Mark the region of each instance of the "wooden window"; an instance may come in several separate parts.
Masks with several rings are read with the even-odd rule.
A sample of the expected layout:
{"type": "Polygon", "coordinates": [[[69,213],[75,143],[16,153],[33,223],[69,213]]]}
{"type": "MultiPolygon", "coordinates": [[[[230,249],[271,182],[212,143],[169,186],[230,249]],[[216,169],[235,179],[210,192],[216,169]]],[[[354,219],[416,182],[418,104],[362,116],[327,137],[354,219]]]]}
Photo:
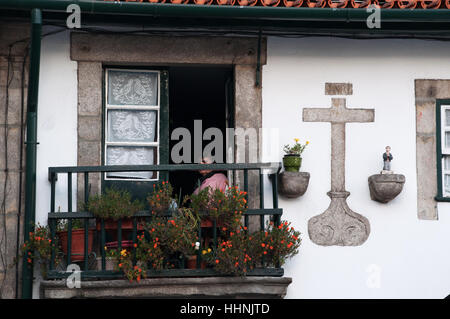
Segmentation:
{"type": "Polygon", "coordinates": [[[450,100],[442,100],[438,99],[436,102],[436,140],[437,162],[437,187],[438,193],[435,199],[438,201],[450,201],[450,100]]]}
{"type": "MultiPolygon", "coordinates": [[[[159,95],[160,89],[160,71],[151,71],[116,69],[106,69],[106,89],[105,117],[105,134],[104,153],[106,165],[151,165],[159,163],[159,137],[158,130],[160,118],[160,99],[159,95]]],[[[119,172],[117,173],[107,173],[106,179],[149,180],[158,180],[158,172],[119,172]]]]}

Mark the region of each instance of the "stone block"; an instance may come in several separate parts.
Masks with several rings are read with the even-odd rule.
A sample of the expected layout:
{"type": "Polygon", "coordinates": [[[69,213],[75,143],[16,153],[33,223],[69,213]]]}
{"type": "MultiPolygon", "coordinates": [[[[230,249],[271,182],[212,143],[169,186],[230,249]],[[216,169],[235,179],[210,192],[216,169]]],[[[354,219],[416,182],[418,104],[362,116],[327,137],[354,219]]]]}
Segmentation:
{"type": "MultiPolygon", "coordinates": [[[[257,61],[258,38],[232,37],[197,37],[185,36],[181,37],[169,36],[129,35],[117,35],[72,33],[71,40],[71,59],[78,61],[102,61],[108,63],[122,63],[171,64],[175,63],[204,64],[244,64],[255,65],[257,61]]],[[[266,64],[266,51],[267,41],[263,37],[261,48],[261,64],[266,64]]]]}
{"type": "Polygon", "coordinates": [[[101,142],[83,141],[78,141],[78,166],[94,166],[101,165],[101,142]]]}
{"type": "Polygon", "coordinates": [[[78,134],[79,140],[88,141],[92,141],[101,142],[102,134],[102,120],[100,116],[78,116],[78,134]]]}
{"type": "MultiPolygon", "coordinates": [[[[11,89],[20,89],[22,86],[22,68],[23,66],[21,61],[15,62],[10,63],[9,76],[9,82],[8,80],[8,63],[2,63],[0,66],[0,87],[6,87],[8,83],[11,89]]],[[[24,74],[24,81],[23,85],[26,86],[28,85],[28,67],[29,66],[25,65],[24,74]]]]}
{"type": "Polygon", "coordinates": [[[328,95],[352,95],[353,93],[353,88],[352,83],[325,83],[325,94],[328,95]]]}
{"type": "Polygon", "coordinates": [[[102,94],[103,90],[102,79],[102,67],[101,63],[93,62],[95,63],[82,62],[78,62],[78,114],[81,116],[101,116],[102,112],[102,94]]]}
{"type": "Polygon", "coordinates": [[[5,126],[0,124],[0,169],[6,168],[6,162],[5,155],[7,155],[7,161],[8,169],[16,171],[20,169],[20,147],[21,149],[20,140],[20,126],[10,126],[6,127],[7,133],[7,149],[6,151],[5,134],[5,126]]]}
{"type": "MultiPolygon", "coordinates": [[[[10,89],[8,93],[9,97],[8,98],[9,101],[8,106],[8,121],[5,120],[6,95],[6,90],[0,88],[0,124],[6,124],[20,125],[21,119],[22,98],[21,93],[21,89],[10,89]]],[[[27,121],[26,120],[26,111],[27,93],[27,89],[25,86],[24,91],[24,117],[23,122],[27,121]]]]}

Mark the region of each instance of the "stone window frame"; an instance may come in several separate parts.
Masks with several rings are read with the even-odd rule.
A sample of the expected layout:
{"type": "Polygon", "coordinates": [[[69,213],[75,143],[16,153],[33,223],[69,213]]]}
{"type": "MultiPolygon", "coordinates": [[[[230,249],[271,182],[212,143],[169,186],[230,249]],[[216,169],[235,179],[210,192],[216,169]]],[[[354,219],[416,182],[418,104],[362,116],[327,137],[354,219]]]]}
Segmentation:
{"type": "MultiPolygon", "coordinates": [[[[95,34],[71,31],[70,52],[71,60],[78,61],[78,137],[77,166],[94,166],[101,165],[102,136],[103,66],[164,67],[182,65],[228,65],[233,67],[234,75],[234,87],[235,127],[261,129],[262,125],[262,90],[261,85],[257,85],[257,74],[261,83],[262,73],[261,69],[267,60],[267,37],[261,37],[261,43],[257,37],[223,36],[181,36],[163,35],[95,34]]],[[[259,175],[252,171],[249,175],[249,208],[255,208],[259,207],[259,175]]],[[[248,144],[245,148],[235,144],[234,159],[245,158],[254,151],[259,154],[261,141],[257,144],[248,144]],[[246,154],[238,154],[239,149],[245,149],[246,154]]],[[[98,193],[101,189],[101,175],[90,177],[90,193],[98,193]]],[[[84,187],[83,178],[78,178],[78,201],[84,200],[84,187]]],[[[238,174],[236,178],[236,183],[244,179],[238,174]]]]}
{"type": "Polygon", "coordinates": [[[417,193],[417,218],[423,220],[438,220],[438,201],[440,201],[438,196],[438,180],[437,176],[438,172],[437,165],[437,139],[436,128],[436,104],[438,100],[450,99],[450,79],[415,79],[414,83],[415,89],[416,130],[416,159],[417,193]]]}

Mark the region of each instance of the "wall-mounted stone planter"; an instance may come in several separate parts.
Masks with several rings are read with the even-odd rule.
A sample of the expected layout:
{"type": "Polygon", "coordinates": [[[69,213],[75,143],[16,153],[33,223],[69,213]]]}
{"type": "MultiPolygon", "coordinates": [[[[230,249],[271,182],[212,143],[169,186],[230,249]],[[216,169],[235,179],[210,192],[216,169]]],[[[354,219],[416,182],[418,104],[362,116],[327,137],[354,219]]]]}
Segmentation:
{"type": "Polygon", "coordinates": [[[278,175],[278,191],[280,195],[290,198],[296,198],[303,195],[306,191],[309,183],[310,175],[308,172],[290,172],[284,171],[278,175]]]}
{"type": "Polygon", "coordinates": [[[405,176],[400,174],[376,174],[369,177],[368,180],[370,192],[371,199],[378,202],[382,203],[386,203],[394,199],[397,195],[401,193],[403,186],[405,182],[405,176]]]}

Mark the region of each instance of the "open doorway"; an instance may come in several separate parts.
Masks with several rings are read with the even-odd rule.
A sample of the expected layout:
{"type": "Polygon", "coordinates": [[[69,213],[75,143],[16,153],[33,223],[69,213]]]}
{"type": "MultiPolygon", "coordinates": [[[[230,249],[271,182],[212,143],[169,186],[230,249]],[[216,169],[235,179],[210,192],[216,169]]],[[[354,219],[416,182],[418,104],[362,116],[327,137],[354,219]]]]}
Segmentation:
{"type": "MultiPolygon", "coordinates": [[[[181,127],[188,129],[191,135],[191,163],[195,163],[197,159],[194,158],[194,120],[202,120],[202,134],[207,128],[214,127],[220,129],[225,138],[226,127],[234,127],[233,86],[233,71],[232,67],[223,67],[211,66],[191,67],[173,67],[169,68],[169,112],[170,116],[169,125],[169,138],[174,129],[181,127]]],[[[190,194],[196,189],[200,173],[191,171],[181,171],[179,172],[171,172],[169,179],[174,188],[174,194],[182,198],[186,195],[190,194]]],[[[169,154],[171,154],[172,147],[180,141],[170,139],[169,146],[169,154]]],[[[225,142],[224,138],[223,145],[223,154],[226,155],[225,142]]],[[[203,141],[202,146],[203,148],[210,141],[203,141]]],[[[170,155],[169,163],[174,163],[170,155]]]]}

